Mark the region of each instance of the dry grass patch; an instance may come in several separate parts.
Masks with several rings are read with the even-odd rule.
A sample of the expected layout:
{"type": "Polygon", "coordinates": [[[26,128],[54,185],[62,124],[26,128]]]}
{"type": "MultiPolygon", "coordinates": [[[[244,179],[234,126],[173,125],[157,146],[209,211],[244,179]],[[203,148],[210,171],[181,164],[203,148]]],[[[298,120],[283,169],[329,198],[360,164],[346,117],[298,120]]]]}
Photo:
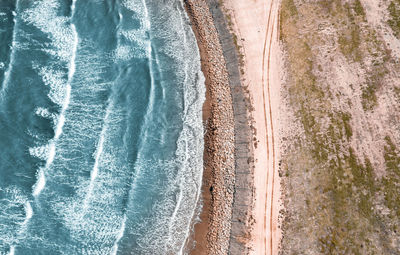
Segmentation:
{"type": "Polygon", "coordinates": [[[302,127],[296,140],[288,141],[293,144],[284,153],[282,164],[283,186],[286,190],[285,205],[286,211],[283,229],[282,254],[390,254],[400,248],[400,244],[394,247],[392,238],[396,232],[388,232],[386,228],[397,229],[399,205],[398,201],[400,173],[395,167],[400,164],[399,151],[387,140],[385,156],[388,176],[379,179],[368,155],[358,155],[352,144],[354,140],[354,130],[366,128],[352,126],[353,114],[366,115],[378,106],[378,94],[384,84],[385,77],[388,73],[387,62],[390,56],[373,29],[366,24],[365,11],[361,1],[322,0],[318,1],[282,0],[280,35],[286,54],[287,79],[283,87],[283,93],[288,99],[289,108],[293,111],[302,127]],[[359,68],[365,76],[354,85],[360,92],[358,100],[362,106],[359,112],[340,102],[356,100],[338,91],[335,81],[330,80],[330,71],[342,64],[342,59],[346,61],[346,65],[359,68]],[[325,39],[321,31],[321,25],[329,26],[331,37],[325,39]],[[391,212],[388,217],[381,211],[382,206],[391,212]]]}

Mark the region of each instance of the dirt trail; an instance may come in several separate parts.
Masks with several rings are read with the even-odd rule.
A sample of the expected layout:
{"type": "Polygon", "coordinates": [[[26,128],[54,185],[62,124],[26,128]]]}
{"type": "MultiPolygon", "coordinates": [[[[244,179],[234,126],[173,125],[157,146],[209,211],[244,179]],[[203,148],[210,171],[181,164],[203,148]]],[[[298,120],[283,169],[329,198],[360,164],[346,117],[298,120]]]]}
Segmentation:
{"type": "Polygon", "coordinates": [[[275,130],[279,130],[279,108],[280,88],[278,26],[280,0],[248,1],[233,0],[223,5],[232,19],[234,33],[238,36],[238,43],[244,56],[244,67],[243,84],[248,86],[254,109],[252,114],[256,131],[255,160],[254,180],[256,197],[253,214],[255,222],[252,234],[252,241],[251,245],[253,254],[277,254],[278,252],[281,235],[278,225],[278,215],[280,208],[280,182],[277,168],[279,139],[275,130]]]}
{"type": "MultiPolygon", "coordinates": [[[[275,85],[277,81],[271,79],[271,72],[276,72],[276,70],[271,70],[271,62],[275,61],[271,57],[272,44],[277,43],[274,36],[278,31],[278,12],[279,7],[277,3],[278,1],[271,0],[264,46],[263,55],[263,66],[262,70],[263,74],[263,95],[267,94],[267,105],[264,100],[264,112],[268,112],[265,115],[265,124],[267,132],[267,147],[272,148],[267,150],[268,154],[267,183],[267,187],[265,209],[265,218],[264,222],[265,234],[265,254],[277,254],[278,250],[279,239],[277,236],[278,213],[274,210],[279,207],[279,197],[274,197],[275,184],[279,185],[276,179],[276,173],[278,170],[276,167],[276,161],[277,161],[274,126],[274,119],[271,96],[271,90],[276,88],[270,88],[275,85]],[[269,218],[269,228],[266,226],[269,218]],[[268,209],[268,200],[270,200],[268,209]],[[267,63],[265,69],[265,61],[267,63]],[[269,241],[267,238],[269,234],[269,241]]],[[[263,98],[265,101],[265,96],[263,98]]]]}

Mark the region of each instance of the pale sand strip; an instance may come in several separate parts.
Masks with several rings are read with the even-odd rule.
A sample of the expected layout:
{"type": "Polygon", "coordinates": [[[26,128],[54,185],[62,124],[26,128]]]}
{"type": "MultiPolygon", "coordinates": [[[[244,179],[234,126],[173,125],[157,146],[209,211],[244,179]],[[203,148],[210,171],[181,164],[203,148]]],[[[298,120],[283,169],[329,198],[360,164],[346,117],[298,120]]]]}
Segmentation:
{"type": "Polygon", "coordinates": [[[280,55],[278,36],[279,0],[256,0],[252,1],[232,0],[223,2],[227,13],[231,15],[232,27],[244,54],[244,68],[243,83],[249,87],[254,109],[253,115],[258,145],[255,149],[255,168],[254,172],[255,180],[255,205],[253,213],[255,221],[250,244],[252,248],[251,254],[278,254],[281,232],[278,226],[278,215],[281,208],[280,180],[278,172],[279,148],[279,110],[280,88],[281,84],[280,77],[279,59],[280,55]]]}
{"type": "MultiPolygon", "coordinates": [[[[244,63],[244,73],[241,84],[236,80],[239,76],[233,65],[237,65],[235,50],[236,46],[232,44],[232,38],[227,36],[224,18],[217,0],[206,0],[212,15],[227,65],[232,96],[235,119],[235,170],[237,174],[239,169],[245,169],[246,178],[253,175],[250,163],[240,165],[240,157],[251,159],[253,149],[256,160],[254,174],[254,180],[248,180],[247,190],[252,191],[246,193],[246,181],[238,180],[240,175],[236,174],[236,181],[232,214],[232,228],[229,243],[229,254],[248,254],[250,246],[250,254],[277,254],[278,252],[281,234],[278,228],[278,213],[280,209],[280,182],[278,172],[279,146],[279,108],[280,88],[278,28],[278,16],[279,4],[278,0],[258,1],[243,1],[239,0],[225,1],[224,6],[232,18],[227,22],[233,22],[233,32],[237,35],[239,44],[242,48],[241,52],[245,54],[244,63]],[[248,112],[246,109],[240,114],[241,103],[245,101],[243,90],[243,85],[248,87],[254,108],[252,115],[254,121],[253,125],[257,131],[255,137],[258,145],[247,151],[246,146],[239,146],[240,136],[240,129],[246,126],[246,117],[241,122],[239,116],[246,116],[248,112]],[[255,186],[255,204],[247,199],[253,197],[253,181],[255,186]],[[252,217],[245,211],[253,208],[252,217]],[[243,209],[235,205],[239,200],[243,209]],[[251,226],[251,218],[255,219],[255,224],[251,226]],[[253,227],[249,237],[246,232],[253,227]],[[241,92],[235,93],[238,88],[241,92]],[[229,68],[231,64],[233,68],[229,68]]],[[[215,211],[219,207],[211,204],[210,209],[207,235],[206,240],[197,240],[197,251],[206,254],[227,254],[226,246],[215,238],[210,238],[216,229],[228,229],[222,222],[230,219],[226,218],[221,221],[213,219],[215,211]]],[[[202,53],[203,69],[209,63],[209,57],[220,51],[219,46],[215,48],[215,38],[209,38],[197,35],[202,53]],[[208,48],[210,42],[214,51],[204,54],[204,50],[208,48]]],[[[207,31],[214,35],[214,28],[208,24],[194,22],[194,29],[201,33],[207,31]]],[[[201,19],[208,15],[203,0],[198,2],[196,8],[192,8],[202,15],[191,15],[201,19]]],[[[206,78],[211,74],[205,69],[206,78]]],[[[229,207],[230,202],[226,201],[225,205],[229,207]]],[[[212,82],[207,82],[212,89],[212,82]]],[[[243,144],[248,145],[245,138],[243,144]]],[[[219,183],[214,181],[214,185],[219,183]]],[[[203,192],[207,192],[205,188],[203,192]]]]}

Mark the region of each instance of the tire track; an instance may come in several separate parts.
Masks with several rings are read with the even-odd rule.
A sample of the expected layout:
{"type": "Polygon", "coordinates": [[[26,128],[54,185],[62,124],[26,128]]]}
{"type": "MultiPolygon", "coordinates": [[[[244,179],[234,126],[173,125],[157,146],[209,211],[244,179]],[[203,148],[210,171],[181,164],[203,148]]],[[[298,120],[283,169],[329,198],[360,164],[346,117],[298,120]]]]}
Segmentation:
{"type": "MultiPolygon", "coordinates": [[[[267,25],[265,37],[263,50],[262,71],[262,80],[263,102],[264,115],[265,125],[266,134],[267,154],[267,159],[269,159],[269,145],[268,128],[268,124],[266,108],[265,90],[264,86],[265,82],[265,59],[267,44],[267,40],[268,36],[270,19],[271,15],[272,9],[273,0],[271,2],[270,8],[267,25]]],[[[267,200],[268,194],[269,173],[269,169],[267,168],[266,189],[266,195],[264,214],[264,238],[265,254],[267,254],[267,238],[266,233],[267,225],[266,227],[267,219],[267,208],[268,198],[267,200]]]]}
{"type": "MultiPolygon", "coordinates": [[[[265,56],[267,43],[267,39],[269,30],[269,26],[272,7],[272,2],[274,1],[271,1],[271,5],[268,20],[265,38],[264,45],[263,53],[262,68],[262,81],[263,101],[264,114],[265,126],[266,134],[267,154],[267,159],[269,159],[269,145],[268,128],[268,124],[266,108],[265,89],[264,90],[265,78],[265,56]]],[[[265,252],[267,252],[267,241],[266,232],[267,226],[266,228],[267,216],[268,191],[269,175],[269,169],[267,169],[266,188],[266,196],[264,215],[264,238],[265,252]]]]}
{"type": "MultiPolygon", "coordinates": [[[[274,16],[272,23],[272,30],[270,25],[271,23],[272,11],[274,4],[274,0],[271,0],[265,37],[263,51],[262,74],[262,86],[263,96],[264,116],[266,133],[267,153],[267,158],[269,162],[270,158],[270,151],[269,147],[270,141],[271,138],[272,152],[272,166],[271,195],[268,191],[268,185],[271,171],[269,163],[268,164],[267,172],[266,189],[266,196],[264,216],[264,234],[265,254],[268,254],[268,249],[272,255],[273,251],[273,198],[274,192],[275,170],[275,149],[274,130],[272,118],[272,108],[270,90],[270,68],[271,60],[270,58],[276,18],[276,13],[274,16]],[[268,122],[266,106],[265,87],[267,88],[268,97],[269,119],[269,123],[271,130],[271,135],[269,138],[268,131],[268,122]],[[267,221],[268,213],[270,218],[270,226],[269,230],[270,234],[270,242],[268,247],[267,242],[267,221]],[[270,195],[271,207],[270,211],[267,213],[268,205],[268,196],[270,195]],[[265,74],[265,64],[266,60],[265,57],[267,54],[267,74],[265,74]],[[269,42],[268,49],[268,53],[267,50],[267,42],[269,42]],[[272,31],[269,37],[268,37],[270,30],[272,31]]],[[[278,32],[276,36],[279,36],[278,32]]]]}
{"type": "Polygon", "coordinates": [[[272,29],[270,42],[268,54],[268,61],[267,70],[268,74],[267,77],[268,77],[267,81],[268,97],[269,108],[270,122],[271,132],[272,154],[272,161],[273,165],[272,174],[271,197],[271,201],[270,220],[270,244],[271,252],[270,254],[272,255],[273,247],[273,223],[272,225],[273,217],[273,208],[274,202],[273,204],[274,192],[275,170],[275,149],[274,134],[274,130],[272,118],[272,109],[271,105],[270,86],[269,81],[270,57],[272,41],[275,25],[275,18],[274,21],[272,25],[272,29]]]}

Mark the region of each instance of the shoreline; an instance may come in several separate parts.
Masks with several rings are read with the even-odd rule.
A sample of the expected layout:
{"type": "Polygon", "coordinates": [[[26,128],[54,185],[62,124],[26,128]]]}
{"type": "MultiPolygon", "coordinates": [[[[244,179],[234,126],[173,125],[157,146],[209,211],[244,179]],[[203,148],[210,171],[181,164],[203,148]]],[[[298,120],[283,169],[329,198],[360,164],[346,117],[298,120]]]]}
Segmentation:
{"type": "Polygon", "coordinates": [[[195,255],[200,254],[248,254],[253,220],[251,211],[254,206],[254,188],[252,138],[252,130],[250,126],[250,102],[241,83],[237,50],[233,38],[226,24],[225,17],[217,0],[186,0],[185,8],[190,18],[192,27],[195,34],[200,52],[202,69],[206,79],[206,101],[203,106],[203,121],[206,131],[205,138],[203,183],[202,187],[202,199],[203,203],[199,222],[195,224],[189,247],[196,247],[190,253],[195,255]]]}

